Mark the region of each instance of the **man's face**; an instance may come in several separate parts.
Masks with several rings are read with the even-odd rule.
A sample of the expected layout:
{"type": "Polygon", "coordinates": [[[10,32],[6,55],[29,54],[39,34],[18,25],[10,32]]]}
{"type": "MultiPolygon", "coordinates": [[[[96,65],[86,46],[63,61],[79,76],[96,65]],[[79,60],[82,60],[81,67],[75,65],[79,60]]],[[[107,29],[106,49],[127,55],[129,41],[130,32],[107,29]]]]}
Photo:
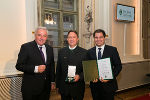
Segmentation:
{"type": "Polygon", "coordinates": [[[71,48],[75,47],[77,45],[78,41],[79,40],[77,35],[73,32],[70,32],[67,38],[68,43],[71,48]]]}
{"type": "Polygon", "coordinates": [[[96,33],[94,39],[95,44],[99,47],[103,45],[104,45],[105,41],[105,39],[102,33],[100,32],[101,33],[96,33]]]}
{"type": "Polygon", "coordinates": [[[35,40],[37,44],[41,46],[46,42],[47,38],[47,31],[43,29],[41,29],[37,30],[37,33],[35,35],[35,40]]]}

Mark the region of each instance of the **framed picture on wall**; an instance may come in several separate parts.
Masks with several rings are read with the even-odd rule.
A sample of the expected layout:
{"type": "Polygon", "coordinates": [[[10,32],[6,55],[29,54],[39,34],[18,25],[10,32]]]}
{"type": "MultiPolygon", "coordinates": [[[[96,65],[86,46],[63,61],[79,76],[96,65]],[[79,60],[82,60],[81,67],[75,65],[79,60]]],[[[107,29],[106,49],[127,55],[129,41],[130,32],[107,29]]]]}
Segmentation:
{"type": "Polygon", "coordinates": [[[136,21],[135,20],[135,7],[131,6],[124,5],[122,4],[118,4],[117,2],[116,7],[116,9],[115,14],[116,12],[115,16],[115,20],[118,21],[132,22],[136,21]]]}

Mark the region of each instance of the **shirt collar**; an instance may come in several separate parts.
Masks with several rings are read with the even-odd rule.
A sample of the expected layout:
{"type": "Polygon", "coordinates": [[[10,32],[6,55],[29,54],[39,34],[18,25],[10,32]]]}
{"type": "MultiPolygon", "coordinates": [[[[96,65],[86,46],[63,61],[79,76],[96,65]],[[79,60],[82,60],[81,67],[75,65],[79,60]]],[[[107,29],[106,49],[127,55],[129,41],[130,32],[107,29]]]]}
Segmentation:
{"type": "Polygon", "coordinates": [[[71,50],[74,50],[77,46],[76,44],[76,46],[72,48],[69,46],[70,51],[71,50]]]}
{"type": "Polygon", "coordinates": [[[105,44],[101,46],[100,47],[96,46],[96,49],[101,48],[103,50],[104,50],[105,44]]]}
{"type": "Polygon", "coordinates": [[[40,47],[45,48],[45,45],[40,46],[40,45],[37,44],[38,48],[40,47]]]}

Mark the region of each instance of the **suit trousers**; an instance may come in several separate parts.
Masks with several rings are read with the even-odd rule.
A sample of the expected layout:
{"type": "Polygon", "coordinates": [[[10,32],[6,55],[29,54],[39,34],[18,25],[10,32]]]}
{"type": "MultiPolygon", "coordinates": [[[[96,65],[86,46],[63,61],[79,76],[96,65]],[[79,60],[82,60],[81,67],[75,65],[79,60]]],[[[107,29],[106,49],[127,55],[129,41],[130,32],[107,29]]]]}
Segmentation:
{"type": "Polygon", "coordinates": [[[71,95],[67,95],[61,94],[61,100],[83,100],[83,96],[78,96],[72,97],[71,95]]]}
{"type": "Polygon", "coordinates": [[[23,100],[51,100],[49,99],[50,97],[50,93],[46,91],[41,92],[40,94],[36,94],[24,93],[22,91],[22,94],[23,100]]]}
{"type": "Polygon", "coordinates": [[[91,92],[92,94],[93,100],[114,100],[114,98],[115,92],[107,92],[107,90],[104,90],[103,87],[99,86],[99,84],[94,83],[90,83],[91,92]]]}

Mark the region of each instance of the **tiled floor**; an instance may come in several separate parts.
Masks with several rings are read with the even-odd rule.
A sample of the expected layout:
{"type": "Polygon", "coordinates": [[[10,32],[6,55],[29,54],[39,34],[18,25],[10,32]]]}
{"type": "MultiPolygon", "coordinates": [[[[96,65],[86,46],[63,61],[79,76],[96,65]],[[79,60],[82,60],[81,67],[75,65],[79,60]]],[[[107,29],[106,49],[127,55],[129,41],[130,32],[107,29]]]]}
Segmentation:
{"type": "MultiPolygon", "coordinates": [[[[141,96],[145,94],[150,93],[150,85],[144,85],[146,86],[142,86],[130,89],[122,91],[117,92],[116,97],[115,95],[115,100],[129,100],[139,96],[141,96]]],[[[91,88],[86,87],[84,100],[92,100],[90,89],[91,88]]],[[[55,92],[57,91],[53,91],[51,92],[51,96],[50,100],[61,100],[60,97],[61,96],[57,93],[55,92]]]]}

